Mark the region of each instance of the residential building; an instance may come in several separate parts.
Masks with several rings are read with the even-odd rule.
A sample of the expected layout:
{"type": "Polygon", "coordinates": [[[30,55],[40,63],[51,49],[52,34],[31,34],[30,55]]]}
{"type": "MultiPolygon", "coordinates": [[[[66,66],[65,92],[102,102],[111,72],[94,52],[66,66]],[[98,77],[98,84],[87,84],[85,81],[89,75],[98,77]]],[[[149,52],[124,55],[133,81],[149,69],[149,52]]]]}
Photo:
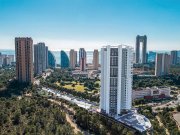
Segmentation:
{"type": "Polygon", "coordinates": [[[46,46],[45,50],[46,62],[46,70],[49,66],[48,65],[48,46],[46,46]]]}
{"type": "Polygon", "coordinates": [[[168,54],[164,54],[166,53],[162,54],[164,53],[159,54],[161,53],[157,54],[156,55],[155,70],[155,74],[156,76],[160,76],[167,75],[169,73],[170,63],[170,55],[168,54]]]}
{"type": "Polygon", "coordinates": [[[54,54],[50,51],[48,51],[48,67],[51,68],[55,68],[56,66],[56,60],[54,54]]]}
{"type": "Polygon", "coordinates": [[[15,45],[16,61],[16,78],[20,83],[24,82],[22,83],[32,83],[33,81],[33,42],[32,38],[24,37],[18,37],[20,38],[15,38],[15,45]]]}
{"type": "Polygon", "coordinates": [[[180,64],[180,51],[178,51],[178,53],[177,64],[180,64]]]}
{"type": "Polygon", "coordinates": [[[136,63],[136,54],[137,53],[133,52],[133,63],[136,63]]]}
{"type": "Polygon", "coordinates": [[[93,53],[93,62],[94,70],[98,70],[99,64],[99,51],[95,49],[93,53]]]}
{"type": "Polygon", "coordinates": [[[0,57],[0,66],[3,67],[1,66],[6,66],[5,63],[6,65],[6,60],[5,60],[7,56],[6,54],[1,54],[0,57]]]}
{"type": "Polygon", "coordinates": [[[136,40],[136,45],[135,50],[136,48],[135,52],[136,50],[136,55],[135,59],[136,63],[140,63],[144,64],[147,63],[147,36],[146,35],[142,36],[137,35],[136,40]],[[140,44],[142,43],[142,55],[140,52],[140,46],[141,48],[140,44]]]}
{"type": "Polygon", "coordinates": [[[80,69],[81,71],[85,71],[86,69],[86,63],[87,59],[86,61],[87,56],[86,58],[86,52],[84,48],[80,48],[79,51],[79,61],[80,69]]]}
{"type": "Polygon", "coordinates": [[[88,72],[84,71],[78,71],[74,70],[76,71],[72,71],[72,75],[74,79],[87,78],[88,78],[88,72]]]}
{"type": "Polygon", "coordinates": [[[10,55],[2,54],[0,56],[0,67],[4,66],[8,66],[13,64],[12,63],[14,62],[14,55],[10,55]]]}
{"type": "Polygon", "coordinates": [[[69,60],[68,56],[65,51],[61,51],[61,68],[68,68],[69,66],[69,60]]]}
{"type": "Polygon", "coordinates": [[[174,50],[172,51],[171,52],[171,65],[175,65],[178,64],[178,51],[174,50]]]}
{"type": "Polygon", "coordinates": [[[35,75],[41,75],[43,72],[44,71],[47,69],[47,55],[46,57],[47,53],[47,46],[46,48],[45,43],[37,43],[39,44],[35,44],[34,47],[34,71],[35,75]]]}
{"type": "Polygon", "coordinates": [[[11,63],[10,57],[6,56],[3,60],[3,66],[7,66],[12,64],[11,63]]]}
{"type": "Polygon", "coordinates": [[[0,54],[0,67],[4,66],[3,65],[3,58],[0,54]]]}
{"type": "Polygon", "coordinates": [[[9,55],[6,57],[9,57],[9,60],[10,66],[12,62],[16,62],[14,60],[14,55],[9,55]]]}
{"type": "Polygon", "coordinates": [[[156,52],[150,51],[149,50],[148,58],[148,62],[155,62],[156,58],[156,52]]]}
{"type": "Polygon", "coordinates": [[[0,54],[0,67],[2,67],[3,61],[3,59],[1,55],[1,51],[0,54]]]}
{"type": "Polygon", "coordinates": [[[116,116],[120,114],[125,111],[130,110],[132,107],[132,77],[133,57],[133,48],[132,48],[128,46],[121,45],[117,46],[111,46],[110,45],[103,47],[101,50],[101,80],[100,101],[100,108],[102,113],[105,113],[112,116],[116,116]]]}
{"type": "Polygon", "coordinates": [[[70,58],[70,67],[71,69],[75,69],[75,68],[77,64],[77,51],[76,51],[73,49],[71,49],[69,54],[70,58]]]}
{"type": "Polygon", "coordinates": [[[80,61],[80,69],[81,71],[85,71],[86,69],[86,59],[85,58],[81,58],[80,61]]]}

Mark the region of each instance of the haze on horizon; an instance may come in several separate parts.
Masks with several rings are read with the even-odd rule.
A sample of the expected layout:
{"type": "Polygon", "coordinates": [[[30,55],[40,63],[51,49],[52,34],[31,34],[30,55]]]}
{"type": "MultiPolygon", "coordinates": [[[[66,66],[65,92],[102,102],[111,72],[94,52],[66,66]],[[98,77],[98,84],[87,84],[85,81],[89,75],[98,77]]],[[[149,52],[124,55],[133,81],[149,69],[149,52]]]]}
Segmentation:
{"type": "Polygon", "coordinates": [[[105,45],[111,45],[126,44],[134,47],[135,43],[135,39],[137,35],[147,35],[148,38],[147,43],[148,50],[180,50],[180,0],[163,0],[163,2],[159,0],[28,0],[0,0],[0,49],[14,49],[14,37],[32,37],[35,45],[38,42],[45,42],[48,47],[52,50],[62,50],[60,49],[68,50],[72,48],[77,49],[84,46],[87,50],[98,49],[105,45]]]}

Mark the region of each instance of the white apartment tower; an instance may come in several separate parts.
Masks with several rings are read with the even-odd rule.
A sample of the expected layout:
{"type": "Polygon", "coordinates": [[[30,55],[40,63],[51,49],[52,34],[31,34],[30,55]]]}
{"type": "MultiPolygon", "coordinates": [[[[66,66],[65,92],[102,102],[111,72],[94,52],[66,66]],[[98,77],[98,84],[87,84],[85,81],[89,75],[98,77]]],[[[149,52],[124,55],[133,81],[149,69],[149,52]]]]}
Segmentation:
{"type": "Polygon", "coordinates": [[[101,112],[105,113],[112,116],[116,116],[120,114],[121,114],[122,111],[130,110],[132,106],[132,77],[133,57],[133,48],[132,48],[128,46],[121,45],[117,46],[108,46],[110,45],[103,47],[101,50],[101,81],[100,102],[100,106],[101,112]]]}

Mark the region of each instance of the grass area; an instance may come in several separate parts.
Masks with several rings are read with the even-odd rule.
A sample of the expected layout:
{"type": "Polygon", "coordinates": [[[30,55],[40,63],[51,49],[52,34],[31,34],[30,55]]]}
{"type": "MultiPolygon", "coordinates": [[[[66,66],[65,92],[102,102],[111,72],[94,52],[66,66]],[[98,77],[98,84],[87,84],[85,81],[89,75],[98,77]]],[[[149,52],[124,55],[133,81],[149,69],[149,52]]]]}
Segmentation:
{"type": "Polygon", "coordinates": [[[83,85],[77,84],[79,85],[75,85],[75,87],[72,87],[72,85],[66,85],[62,87],[69,89],[73,89],[80,92],[85,92],[85,90],[83,89],[87,88],[83,86],[85,85],[83,85]]]}
{"type": "MultiPolygon", "coordinates": [[[[70,84],[66,84],[63,86],[62,87],[69,89],[75,90],[81,92],[85,92],[86,87],[84,87],[84,85],[79,83],[76,85],[76,82],[69,82],[67,83],[72,83],[70,84]],[[72,84],[74,84],[75,84],[75,87],[72,87],[72,84]]],[[[56,82],[56,85],[60,86],[62,85],[58,82],[56,82]]],[[[65,81],[65,83],[66,83],[66,82],[65,81]]]]}
{"type": "MultiPolygon", "coordinates": [[[[66,81],[65,81],[64,83],[66,84],[63,86],[58,82],[56,82],[56,85],[61,86],[65,88],[75,90],[81,92],[85,92],[87,88],[88,87],[84,87],[84,83],[79,83],[78,81],[77,86],[75,81],[72,82],[66,81]],[[72,84],[76,85],[73,87],[72,84]]],[[[87,91],[90,93],[95,93],[93,92],[98,90],[93,90],[91,91],[87,91]]],[[[96,81],[95,83],[98,83],[100,86],[100,81],[96,81]]]]}

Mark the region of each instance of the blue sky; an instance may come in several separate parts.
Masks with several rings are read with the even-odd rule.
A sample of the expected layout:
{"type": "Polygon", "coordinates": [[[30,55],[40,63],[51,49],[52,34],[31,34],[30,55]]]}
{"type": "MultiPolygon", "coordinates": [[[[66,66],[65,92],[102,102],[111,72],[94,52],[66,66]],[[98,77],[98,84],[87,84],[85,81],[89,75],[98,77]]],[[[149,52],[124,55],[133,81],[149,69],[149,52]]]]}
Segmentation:
{"type": "Polygon", "coordinates": [[[0,49],[14,49],[14,37],[19,36],[29,36],[33,38],[34,43],[41,42],[45,42],[51,50],[59,50],[63,49],[67,50],[71,48],[77,49],[83,47],[91,50],[94,48],[98,49],[105,45],[110,44],[115,45],[122,44],[126,44],[131,46],[135,46],[135,39],[137,34],[142,35],[147,35],[148,39],[148,50],[167,50],[180,49],[180,0],[0,0],[0,49]]]}

